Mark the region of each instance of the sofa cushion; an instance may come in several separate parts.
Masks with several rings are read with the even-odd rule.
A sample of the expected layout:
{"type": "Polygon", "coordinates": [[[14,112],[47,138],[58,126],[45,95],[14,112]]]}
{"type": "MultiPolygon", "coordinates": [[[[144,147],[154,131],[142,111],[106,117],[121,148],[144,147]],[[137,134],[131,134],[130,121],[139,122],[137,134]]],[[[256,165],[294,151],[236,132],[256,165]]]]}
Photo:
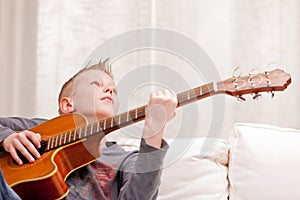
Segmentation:
{"type": "Polygon", "coordinates": [[[167,153],[164,163],[164,168],[162,174],[158,200],[173,200],[182,199],[197,200],[201,199],[210,200],[226,200],[228,196],[228,189],[227,170],[229,145],[227,141],[222,139],[204,138],[175,138],[177,139],[167,141],[171,147],[167,153]]]}
{"type": "Polygon", "coordinates": [[[230,150],[229,173],[228,171],[230,186],[230,200],[263,200],[270,199],[274,200],[291,199],[300,199],[300,192],[299,188],[300,184],[300,131],[294,129],[282,128],[269,125],[255,124],[249,124],[240,123],[235,124],[233,133],[230,139],[230,150]]]}

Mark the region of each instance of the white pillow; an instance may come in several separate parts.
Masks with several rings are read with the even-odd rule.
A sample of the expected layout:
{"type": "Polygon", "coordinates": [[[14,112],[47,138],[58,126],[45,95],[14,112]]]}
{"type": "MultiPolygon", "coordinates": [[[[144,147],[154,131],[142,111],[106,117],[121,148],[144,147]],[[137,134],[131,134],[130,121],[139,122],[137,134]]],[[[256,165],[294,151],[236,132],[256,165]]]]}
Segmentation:
{"type": "Polygon", "coordinates": [[[169,143],[170,147],[164,162],[164,168],[162,173],[161,182],[158,199],[161,200],[177,200],[181,199],[196,200],[202,199],[207,200],[226,200],[228,196],[228,189],[227,170],[229,145],[227,141],[222,139],[204,138],[176,138],[176,139],[166,141],[169,143]]]}
{"type": "Polygon", "coordinates": [[[230,150],[229,173],[228,171],[230,186],[230,200],[275,200],[290,199],[288,200],[300,199],[300,130],[281,128],[269,125],[255,124],[247,124],[239,123],[234,126],[234,131],[230,143],[231,150],[230,150]]]}

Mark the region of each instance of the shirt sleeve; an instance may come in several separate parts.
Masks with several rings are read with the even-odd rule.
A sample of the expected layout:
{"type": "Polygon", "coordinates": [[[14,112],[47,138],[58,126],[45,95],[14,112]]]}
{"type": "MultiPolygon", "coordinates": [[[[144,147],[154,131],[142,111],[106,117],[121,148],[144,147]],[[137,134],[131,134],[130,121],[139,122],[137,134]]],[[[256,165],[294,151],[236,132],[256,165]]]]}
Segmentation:
{"type": "Polygon", "coordinates": [[[160,180],[163,164],[163,160],[168,149],[168,145],[163,139],[162,148],[158,149],[148,145],[142,138],[139,152],[127,158],[122,165],[120,169],[121,177],[121,187],[119,192],[118,199],[122,200],[127,199],[148,199],[146,200],[156,199],[158,194],[158,189],[160,184],[160,180]]]}
{"type": "Polygon", "coordinates": [[[1,142],[7,137],[13,133],[17,131],[20,131],[29,129],[42,123],[46,121],[46,119],[38,118],[29,119],[25,118],[14,117],[10,117],[6,118],[0,117],[0,142],[1,142]]]}

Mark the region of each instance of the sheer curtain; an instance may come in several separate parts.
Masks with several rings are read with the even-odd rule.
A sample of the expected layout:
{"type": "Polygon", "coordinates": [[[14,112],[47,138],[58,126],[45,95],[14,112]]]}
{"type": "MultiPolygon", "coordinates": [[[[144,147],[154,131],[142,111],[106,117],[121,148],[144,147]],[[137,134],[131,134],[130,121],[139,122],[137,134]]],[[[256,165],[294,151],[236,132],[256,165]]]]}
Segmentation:
{"type": "Polygon", "coordinates": [[[37,62],[37,45],[36,41],[37,33],[37,7],[38,9],[37,1],[33,0],[26,1],[11,1],[1,0],[0,3],[0,86],[1,96],[0,105],[1,115],[8,116],[15,115],[28,116],[36,114],[36,108],[34,105],[36,104],[37,62]]]}
{"type": "MultiPolygon", "coordinates": [[[[248,94],[246,102],[242,103],[229,96],[225,97],[225,111],[223,123],[223,129],[224,135],[231,130],[233,123],[241,121],[246,122],[266,123],[289,127],[300,128],[299,118],[300,108],[299,104],[300,94],[298,88],[300,76],[299,60],[300,30],[299,1],[276,0],[246,1],[231,0],[221,1],[217,0],[157,1],[141,1],[137,0],[123,1],[107,1],[89,0],[73,1],[69,0],[59,1],[26,1],[26,4],[21,1],[10,1],[0,0],[0,27],[1,99],[1,116],[20,115],[30,117],[37,116],[50,118],[57,115],[57,96],[63,82],[81,67],[90,53],[101,44],[116,35],[138,28],[149,27],[167,29],[184,35],[201,46],[213,62],[220,76],[224,79],[230,77],[234,68],[238,65],[242,67],[245,75],[252,69],[265,66],[269,63],[275,61],[279,63],[279,67],[290,73],[292,77],[292,84],[283,92],[276,93],[274,100],[265,93],[260,101],[253,101],[248,94]]],[[[155,51],[145,50],[129,54],[115,62],[116,81],[120,81],[125,74],[131,72],[134,66],[153,63],[159,64],[183,71],[187,70],[192,67],[178,57],[155,51]]],[[[212,111],[218,114],[218,110],[212,110],[210,99],[198,102],[200,125],[207,128],[211,122],[212,111]]],[[[136,100],[146,101],[147,97],[141,97],[143,93],[136,93],[136,100]]],[[[190,86],[197,86],[196,79],[190,86]]],[[[203,80],[199,80],[199,84],[203,84],[203,80]]]]}

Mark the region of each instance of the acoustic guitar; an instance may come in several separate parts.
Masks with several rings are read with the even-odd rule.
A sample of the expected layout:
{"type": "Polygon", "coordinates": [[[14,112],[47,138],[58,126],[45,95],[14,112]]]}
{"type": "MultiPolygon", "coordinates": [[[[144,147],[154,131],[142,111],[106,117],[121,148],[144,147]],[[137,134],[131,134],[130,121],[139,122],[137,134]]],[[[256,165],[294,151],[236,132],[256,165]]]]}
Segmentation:
{"type": "MultiPolygon", "coordinates": [[[[115,130],[139,121],[144,119],[145,115],[145,106],[143,106],[124,113],[88,124],[85,118],[79,114],[72,114],[57,117],[29,130],[40,133],[42,136],[41,148],[39,150],[41,157],[32,163],[28,162],[22,165],[17,165],[8,152],[0,151],[0,167],[7,182],[17,193],[23,199],[41,199],[45,200],[60,199],[66,196],[69,190],[65,182],[66,179],[71,172],[92,162],[100,156],[99,145],[102,138],[107,134],[115,130]]],[[[206,84],[184,92],[177,95],[178,101],[178,107],[217,94],[225,94],[234,96],[241,100],[246,100],[242,95],[247,94],[253,94],[254,99],[260,97],[260,92],[269,92],[273,94],[274,91],[283,91],[291,82],[291,76],[280,69],[276,69],[271,71],[247,76],[234,77],[220,82],[206,84]]]]}

